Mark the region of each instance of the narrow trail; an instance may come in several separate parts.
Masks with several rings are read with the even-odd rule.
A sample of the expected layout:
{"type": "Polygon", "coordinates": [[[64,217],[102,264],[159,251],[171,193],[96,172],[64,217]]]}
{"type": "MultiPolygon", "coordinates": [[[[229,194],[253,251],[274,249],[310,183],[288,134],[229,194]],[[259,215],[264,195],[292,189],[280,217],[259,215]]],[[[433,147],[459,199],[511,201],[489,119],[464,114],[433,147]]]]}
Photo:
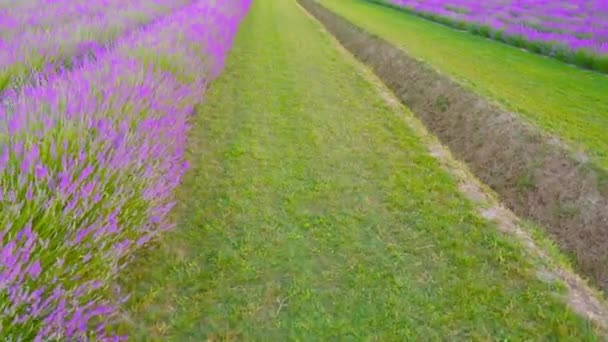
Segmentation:
{"type": "Polygon", "coordinates": [[[129,270],[123,284],[132,295],[125,316],[125,329],[137,340],[181,341],[226,340],[317,340],[340,339],[365,340],[451,339],[496,340],[552,339],[597,340],[593,326],[564,306],[564,287],[550,280],[542,281],[537,278],[537,266],[517,240],[496,230],[496,225],[481,218],[476,207],[459,192],[457,179],[449,175],[395,109],[336,47],[329,36],[291,0],[260,0],[255,3],[239,34],[224,75],[214,84],[192,125],[189,156],[191,168],[180,191],[175,230],[167,234],[155,249],[147,250],[129,270]]]}

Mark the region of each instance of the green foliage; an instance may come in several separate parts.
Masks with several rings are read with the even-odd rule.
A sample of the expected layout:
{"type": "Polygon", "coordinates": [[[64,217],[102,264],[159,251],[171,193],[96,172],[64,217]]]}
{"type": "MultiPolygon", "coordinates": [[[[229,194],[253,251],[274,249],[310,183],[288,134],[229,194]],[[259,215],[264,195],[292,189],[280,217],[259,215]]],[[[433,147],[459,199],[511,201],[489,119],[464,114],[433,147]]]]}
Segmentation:
{"type": "Polygon", "coordinates": [[[594,59],[593,64],[594,62],[593,69],[600,70],[604,72],[608,73],[608,56],[598,56],[594,59]]]}
{"type": "Polygon", "coordinates": [[[10,78],[10,73],[5,72],[1,72],[0,75],[0,92],[6,89],[8,86],[10,82],[11,76],[10,78]]]}
{"type": "Polygon", "coordinates": [[[585,68],[590,69],[594,66],[594,55],[587,51],[583,50],[579,50],[575,52],[574,52],[572,56],[572,60],[575,65],[581,66],[585,68]]]}

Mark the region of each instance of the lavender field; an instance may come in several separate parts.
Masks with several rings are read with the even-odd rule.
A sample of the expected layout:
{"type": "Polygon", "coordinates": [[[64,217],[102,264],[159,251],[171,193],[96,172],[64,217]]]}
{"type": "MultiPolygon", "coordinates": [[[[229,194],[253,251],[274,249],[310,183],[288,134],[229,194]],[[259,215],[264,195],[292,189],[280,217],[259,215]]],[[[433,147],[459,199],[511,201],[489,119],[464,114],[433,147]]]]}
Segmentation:
{"type": "Polygon", "coordinates": [[[313,0],[0,0],[0,341],[300,341],[553,340],[594,341],[608,335],[608,304],[595,288],[608,291],[608,235],[596,227],[608,221],[608,194],[595,185],[608,167],[607,75],[527,52],[525,48],[589,68],[608,71],[608,7],[600,1],[412,0],[313,0]],[[452,26],[512,44],[524,50],[457,30],[452,26]],[[575,163],[568,153],[570,146],[582,146],[575,163]],[[565,230],[561,236],[544,226],[565,230]]]}
{"type": "Polygon", "coordinates": [[[0,109],[0,238],[0,313],[0,334],[4,340],[24,341],[120,339],[106,331],[125,295],[111,284],[134,251],[171,226],[166,216],[173,205],[173,192],[187,166],[184,161],[185,138],[194,106],[202,101],[208,84],[219,74],[239,24],[249,5],[249,0],[214,2],[202,1],[157,1],[85,1],[31,2],[13,7],[5,5],[1,15],[2,36],[1,63],[6,86],[0,109]],[[35,73],[42,65],[83,54],[68,68],[43,68],[45,73],[35,73]],[[34,75],[28,84],[12,83],[15,70],[34,75]]]}
{"type": "Polygon", "coordinates": [[[608,2],[593,0],[578,0],[574,1],[556,0],[494,0],[486,1],[464,0],[390,0],[391,3],[435,20],[518,46],[527,48],[533,51],[549,55],[575,64],[608,72],[608,2]]]}
{"type": "Polygon", "coordinates": [[[175,9],[188,3],[186,0],[170,1],[165,0],[108,1],[84,1],[65,0],[61,1],[25,1],[16,5],[0,7],[0,91],[12,83],[26,83],[34,71],[43,72],[70,65],[73,60],[107,47],[120,36],[140,27],[144,24],[150,24],[160,17],[175,9]]]}

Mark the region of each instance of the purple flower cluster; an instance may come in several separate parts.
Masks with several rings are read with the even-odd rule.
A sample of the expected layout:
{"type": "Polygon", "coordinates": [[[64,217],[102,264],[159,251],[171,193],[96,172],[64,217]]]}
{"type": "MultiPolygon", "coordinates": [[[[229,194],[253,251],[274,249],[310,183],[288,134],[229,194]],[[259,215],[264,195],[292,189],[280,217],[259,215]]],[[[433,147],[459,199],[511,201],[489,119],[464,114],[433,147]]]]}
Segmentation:
{"type": "Polygon", "coordinates": [[[134,0],[130,1],[112,0],[58,0],[54,1],[38,1],[0,8],[0,90],[8,85],[9,81],[21,78],[33,69],[39,70],[48,65],[65,61],[75,55],[81,55],[93,48],[107,44],[122,33],[131,30],[189,2],[191,0],[134,0]]]}
{"type": "Polygon", "coordinates": [[[86,59],[69,71],[52,74],[40,79],[38,84],[9,91],[0,107],[0,273],[0,335],[6,340],[118,340],[109,332],[108,323],[113,321],[123,294],[117,293],[111,285],[134,251],[171,226],[167,216],[173,205],[173,193],[187,167],[183,159],[189,120],[194,106],[202,101],[207,83],[219,74],[240,22],[248,10],[251,0],[231,0],[217,1],[199,0],[178,10],[149,26],[119,39],[113,48],[95,50],[95,58],[86,59]]]}
{"type": "MultiPolygon", "coordinates": [[[[608,56],[608,2],[593,0],[490,0],[486,1],[470,0],[390,0],[391,3],[415,12],[461,28],[473,29],[479,33],[486,35],[550,55],[575,55],[579,52],[590,56],[586,62],[593,63],[590,58],[594,56],[600,58],[608,56]]],[[[576,60],[568,60],[576,63],[576,60]]]]}

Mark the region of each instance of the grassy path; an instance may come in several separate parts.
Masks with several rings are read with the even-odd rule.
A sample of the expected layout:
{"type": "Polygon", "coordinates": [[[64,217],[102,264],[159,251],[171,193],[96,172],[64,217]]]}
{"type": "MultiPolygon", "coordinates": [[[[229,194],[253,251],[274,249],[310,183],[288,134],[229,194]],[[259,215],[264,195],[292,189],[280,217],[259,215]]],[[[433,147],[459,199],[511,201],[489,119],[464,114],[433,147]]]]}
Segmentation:
{"type": "Polygon", "coordinates": [[[460,195],[454,181],[439,166],[399,116],[382,101],[377,92],[340,53],[319,26],[298,9],[294,1],[257,0],[242,27],[224,75],[214,84],[192,130],[190,158],[192,167],[180,192],[176,231],[167,234],[159,247],[142,255],[124,280],[133,296],[129,302],[127,329],[136,340],[183,341],[224,340],[329,340],[487,339],[564,338],[595,340],[592,327],[561,304],[559,285],[538,281],[520,246],[496,232],[493,226],[477,217],[471,204],[460,195]]]}
{"type": "Polygon", "coordinates": [[[401,48],[414,57],[424,61],[440,71],[461,81],[482,95],[488,96],[500,102],[509,109],[522,114],[525,118],[551,133],[555,134],[588,153],[595,162],[608,171],[608,90],[608,76],[574,67],[554,59],[529,53],[511,46],[450,28],[413,15],[364,0],[319,0],[323,5],[359,26],[401,48]]]}

